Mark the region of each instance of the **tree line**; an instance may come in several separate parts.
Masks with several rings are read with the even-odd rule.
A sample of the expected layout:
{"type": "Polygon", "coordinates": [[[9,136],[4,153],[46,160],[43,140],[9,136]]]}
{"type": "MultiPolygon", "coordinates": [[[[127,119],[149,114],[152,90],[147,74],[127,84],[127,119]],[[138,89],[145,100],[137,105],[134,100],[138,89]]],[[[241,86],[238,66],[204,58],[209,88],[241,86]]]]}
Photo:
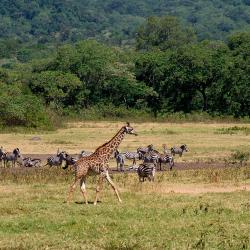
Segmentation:
{"type": "Polygon", "coordinates": [[[66,115],[82,114],[91,109],[98,113],[104,110],[112,115],[122,117],[123,113],[134,112],[138,115],[146,113],[155,117],[160,117],[175,112],[205,112],[215,115],[230,115],[236,117],[250,116],[250,32],[241,32],[230,35],[226,42],[215,40],[207,40],[199,41],[191,28],[183,26],[175,17],[166,16],[166,17],[151,17],[139,29],[136,36],[136,48],[128,50],[102,44],[94,40],[85,40],[72,44],[66,44],[54,49],[48,57],[23,63],[14,64],[7,68],[2,68],[0,72],[0,122],[4,125],[20,125],[33,127],[52,126],[53,114],[66,115]]]}
{"type": "Polygon", "coordinates": [[[150,16],[154,16],[173,15],[178,17],[184,25],[193,27],[198,36],[199,40],[210,39],[217,39],[224,40],[232,31],[248,29],[250,22],[250,1],[248,0],[185,0],[166,1],[156,0],[129,0],[125,1],[119,0],[98,0],[94,1],[88,0],[34,0],[30,1],[24,0],[0,0],[0,45],[0,54],[6,54],[6,49],[2,49],[3,47],[11,49],[8,42],[18,42],[35,44],[34,41],[39,44],[69,42],[75,42],[84,39],[93,38],[99,41],[119,45],[129,45],[133,44],[135,34],[139,26],[150,16]]]}

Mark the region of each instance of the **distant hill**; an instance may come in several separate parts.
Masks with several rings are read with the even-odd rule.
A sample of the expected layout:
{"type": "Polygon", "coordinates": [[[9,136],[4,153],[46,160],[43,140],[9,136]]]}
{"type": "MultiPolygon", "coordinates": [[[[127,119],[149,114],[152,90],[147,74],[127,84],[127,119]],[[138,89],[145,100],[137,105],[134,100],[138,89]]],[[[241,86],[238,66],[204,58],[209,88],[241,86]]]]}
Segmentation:
{"type": "Polygon", "coordinates": [[[197,33],[199,39],[209,38],[210,39],[224,39],[229,34],[234,31],[248,29],[250,22],[250,0],[125,0],[29,0],[0,0],[0,39],[13,38],[19,39],[23,42],[30,41],[37,41],[41,44],[48,42],[76,41],[85,38],[93,38],[115,44],[129,44],[133,38],[139,25],[143,23],[147,17],[154,15],[158,16],[167,15],[173,15],[179,17],[181,21],[185,24],[191,25],[197,33]]]}

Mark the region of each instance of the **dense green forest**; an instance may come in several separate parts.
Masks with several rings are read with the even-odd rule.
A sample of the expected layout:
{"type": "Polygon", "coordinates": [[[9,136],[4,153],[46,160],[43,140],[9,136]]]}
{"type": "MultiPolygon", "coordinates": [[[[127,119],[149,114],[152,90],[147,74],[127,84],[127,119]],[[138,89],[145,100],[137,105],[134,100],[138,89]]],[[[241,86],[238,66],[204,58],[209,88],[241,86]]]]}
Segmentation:
{"type": "MultiPolygon", "coordinates": [[[[245,13],[247,18],[250,2],[246,1],[166,1],[155,4],[150,1],[125,1],[56,1],[0,1],[2,17],[10,26],[1,22],[0,78],[0,126],[19,126],[52,128],[62,120],[57,117],[101,118],[106,117],[126,118],[131,117],[154,117],[163,118],[174,113],[178,114],[201,113],[217,116],[250,117],[250,33],[247,29],[229,34],[235,29],[243,29],[248,20],[239,13],[245,13]],[[243,10],[235,14],[238,19],[234,21],[233,29],[226,32],[213,30],[213,23],[217,18],[208,19],[211,28],[198,31],[190,20],[183,18],[193,8],[198,9],[193,16],[201,12],[215,8],[220,9],[222,15],[230,10],[243,10]],[[122,19],[127,26],[131,20],[138,20],[126,32],[122,27],[122,19]],[[97,25],[89,26],[84,20],[90,17],[87,12],[96,17],[91,21],[97,25]],[[47,17],[46,26],[41,20],[40,25],[35,25],[37,16],[47,17]],[[127,40],[130,47],[118,46],[117,37],[123,41],[127,40]],[[175,7],[175,16],[162,15],[175,7]],[[80,32],[73,40],[71,34],[72,30],[80,32]],[[153,16],[145,19],[149,14],[157,12],[161,17],[153,16]],[[61,39],[64,31],[69,31],[65,39],[61,39]],[[211,39],[210,31],[214,38],[224,38],[221,40],[211,39]],[[207,2],[206,7],[199,9],[198,7],[207,2]],[[109,27],[109,35],[102,32],[109,27]],[[100,25],[99,18],[103,18],[102,27],[100,25]],[[118,35],[113,41],[113,34],[118,35]],[[97,16],[96,10],[101,10],[97,16]],[[177,16],[182,13],[182,19],[177,16]],[[82,15],[75,13],[81,11],[82,15]],[[79,21],[80,16],[83,20],[79,21]]],[[[201,19],[206,20],[206,12],[201,19]]]]}
{"type": "Polygon", "coordinates": [[[32,41],[36,41],[41,44],[52,41],[61,42],[68,41],[75,42],[82,39],[91,38],[98,40],[120,45],[129,44],[133,43],[137,28],[150,16],[164,16],[169,15],[178,17],[181,22],[186,26],[191,26],[195,31],[199,40],[208,39],[216,39],[225,40],[230,33],[248,28],[250,21],[250,0],[159,0],[94,0],[7,0],[0,0],[0,38],[14,38],[23,42],[32,41]]]}

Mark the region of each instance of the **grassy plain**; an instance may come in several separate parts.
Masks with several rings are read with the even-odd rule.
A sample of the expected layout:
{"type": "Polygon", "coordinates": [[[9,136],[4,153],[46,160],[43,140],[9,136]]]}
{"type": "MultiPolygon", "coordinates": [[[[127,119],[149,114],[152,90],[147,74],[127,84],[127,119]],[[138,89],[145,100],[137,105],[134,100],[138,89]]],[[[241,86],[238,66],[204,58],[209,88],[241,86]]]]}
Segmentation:
{"type": "MultiPolygon", "coordinates": [[[[101,202],[96,207],[92,204],[84,205],[79,189],[75,192],[73,202],[68,205],[65,200],[69,186],[73,178],[72,170],[63,171],[59,169],[4,169],[0,171],[0,249],[250,249],[250,165],[242,168],[237,167],[196,169],[178,171],[177,166],[174,171],[158,172],[154,183],[139,183],[136,174],[113,174],[114,181],[119,188],[123,202],[119,205],[110,187],[105,184],[101,197],[101,202]]],[[[219,124],[187,123],[180,124],[160,123],[138,123],[133,125],[140,136],[127,136],[121,146],[121,150],[133,150],[140,146],[147,145],[151,143],[160,149],[163,142],[170,146],[185,143],[189,146],[190,151],[176,161],[209,161],[212,157],[217,161],[221,161],[230,154],[232,150],[238,149],[249,151],[250,144],[249,125],[243,124],[219,124]]],[[[72,153],[78,152],[82,149],[91,150],[106,141],[115,134],[122,124],[117,122],[87,122],[69,124],[67,128],[54,132],[39,134],[0,134],[0,144],[9,150],[17,146],[25,153],[54,153],[58,147],[72,153]],[[41,137],[40,141],[33,141],[31,137],[41,137]]],[[[94,200],[96,177],[90,177],[87,181],[87,189],[90,201],[94,200]]]]}
{"type": "MultiPolygon", "coordinates": [[[[3,172],[1,176],[0,193],[0,249],[250,249],[250,204],[249,200],[250,188],[250,170],[248,166],[243,168],[211,169],[205,169],[165,172],[159,173],[155,183],[138,183],[136,174],[114,174],[113,178],[119,187],[123,203],[119,205],[110,187],[106,184],[101,195],[101,202],[96,206],[83,204],[79,188],[74,195],[73,202],[69,205],[65,203],[67,191],[72,178],[71,170],[63,172],[59,169],[35,169],[17,173],[3,172]]],[[[90,202],[94,199],[95,178],[89,177],[87,187],[90,202]]]]}
{"type": "MultiPolygon", "coordinates": [[[[184,123],[180,124],[174,123],[134,123],[133,126],[139,135],[138,137],[127,135],[120,147],[121,151],[128,150],[135,150],[140,146],[144,146],[152,144],[159,150],[162,151],[162,144],[165,143],[169,147],[186,143],[191,151],[178,161],[202,161],[211,160],[220,161],[231,154],[232,150],[237,150],[250,151],[250,124],[202,123],[184,123]]],[[[11,150],[15,147],[19,147],[24,154],[55,154],[58,148],[68,151],[70,153],[78,153],[82,150],[92,151],[97,147],[111,138],[124,123],[118,122],[81,122],[77,123],[69,123],[66,128],[60,129],[54,132],[40,133],[30,133],[0,134],[0,145],[3,145],[7,150],[11,150]],[[42,140],[32,140],[33,137],[38,137],[42,140]]]]}

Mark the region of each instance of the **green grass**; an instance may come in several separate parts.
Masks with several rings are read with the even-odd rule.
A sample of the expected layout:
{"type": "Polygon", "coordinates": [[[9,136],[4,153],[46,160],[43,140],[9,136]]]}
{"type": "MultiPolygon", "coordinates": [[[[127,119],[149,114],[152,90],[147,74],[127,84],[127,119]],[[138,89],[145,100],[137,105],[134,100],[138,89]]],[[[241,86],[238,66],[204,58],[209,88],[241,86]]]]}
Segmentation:
{"type": "Polygon", "coordinates": [[[234,126],[232,127],[226,128],[222,128],[216,129],[218,130],[214,133],[221,134],[228,134],[232,135],[233,134],[237,134],[241,132],[242,133],[246,135],[249,135],[250,133],[250,128],[248,127],[244,127],[234,126]]]}
{"type": "MultiPolygon", "coordinates": [[[[113,175],[114,181],[118,185],[123,201],[122,205],[118,203],[110,187],[106,183],[101,196],[101,201],[97,206],[83,204],[83,200],[78,188],[74,195],[74,202],[68,205],[64,202],[72,179],[72,174],[70,170],[65,172],[59,169],[31,170],[21,173],[5,170],[1,173],[0,186],[0,249],[250,249],[250,225],[249,221],[250,213],[249,191],[242,187],[249,187],[250,181],[250,170],[248,166],[243,168],[211,169],[158,173],[155,183],[139,183],[135,174],[113,175]],[[214,188],[221,188],[221,192],[213,192],[214,188]],[[236,189],[228,193],[227,187],[236,189]],[[193,192],[195,186],[201,192],[193,192]],[[208,188],[208,193],[204,187],[208,188]]],[[[90,177],[87,181],[87,189],[90,202],[94,200],[96,178],[90,177]]]]}

